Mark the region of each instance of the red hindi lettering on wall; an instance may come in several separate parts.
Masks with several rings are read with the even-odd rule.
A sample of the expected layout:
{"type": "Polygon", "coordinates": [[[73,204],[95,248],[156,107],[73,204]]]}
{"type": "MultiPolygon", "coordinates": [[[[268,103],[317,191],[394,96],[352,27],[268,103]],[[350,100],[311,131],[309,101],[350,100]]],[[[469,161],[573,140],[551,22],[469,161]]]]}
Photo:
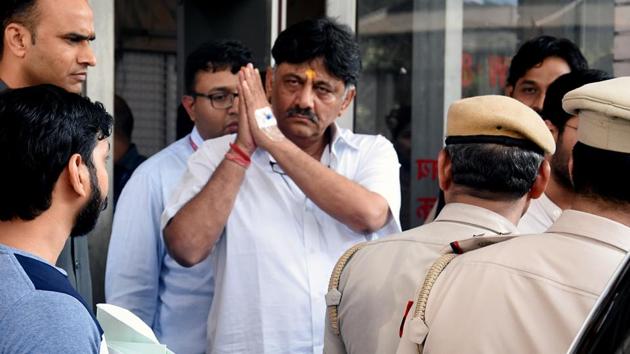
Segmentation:
{"type": "Polygon", "coordinates": [[[417,170],[418,168],[416,180],[421,180],[429,177],[433,180],[436,180],[438,172],[437,169],[437,160],[433,159],[416,159],[417,170]]]}
{"type": "Polygon", "coordinates": [[[507,74],[509,69],[510,57],[505,56],[493,55],[488,56],[488,82],[490,87],[497,87],[501,88],[505,87],[507,74]]]}
{"type": "Polygon", "coordinates": [[[463,88],[466,88],[473,84],[475,76],[475,71],[473,65],[473,58],[472,54],[467,52],[462,52],[462,74],[461,83],[463,88]]]}

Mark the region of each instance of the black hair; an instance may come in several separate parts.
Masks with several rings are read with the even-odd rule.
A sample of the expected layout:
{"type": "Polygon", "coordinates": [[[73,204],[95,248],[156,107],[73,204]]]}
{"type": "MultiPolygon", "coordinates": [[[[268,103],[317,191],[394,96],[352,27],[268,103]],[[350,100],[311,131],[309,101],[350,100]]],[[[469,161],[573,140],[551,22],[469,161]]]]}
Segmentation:
{"type": "Polygon", "coordinates": [[[254,61],[251,51],[239,42],[230,40],[231,41],[209,41],[204,43],[190,54],[186,59],[185,70],[185,87],[187,95],[194,93],[194,88],[196,81],[196,74],[201,71],[212,72],[228,70],[235,74],[244,66],[249,63],[253,63],[254,61]]]}
{"type": "Polygon", "coordinates": [[[34,30],[37,17],[36,6],[37,0],[0,0],[0,23],[2,27],[2,38],[0,38],[0,57],[3,53],[4,45],[4,31],[9,24],[13,22],[19,23],[28,28],[32,35],[32,41],[34,44],[35,38],[35,34],[34,30]]]}
{"type": "Polygon", "coordinates": [[[542,62],[549,57],[558,57],[564,60],[568,65],[571,71],[588,69],[588,65],[587,61],[577,46],[569,40],[564,38],[556,38],[548,35],[544,35],[526,41],[519,49],[512,59],[508,73],[507,82],[507,86],[515,86],[517,81],[529,70],[542,62]]]}
{"type": "Polygon", "coordinates": [[[114,100],[114,130],[116,135],[120,135],[124,137],[130,143],[134,125],[134,118],[131,110],[127,103],[123,98],[118,95],[115,95],[114,100]]]}
{"type": "Polygon", "coordinates": [[[339,24],[331,18],[320,18],[303,21],[291,26],[279,34],[272,49],[272,54],[277,66],[285,62],[295,64],[303,63],[321,57],[327,70],[336,77],[341,79],[346,86],[356,85],[361,71],[361,63],[359,46],[349,26],[339,24]]]}
{"type": "Polygon", "coordinates": [[[177,109],[176,130],[176,139],[180,139],[184,137],[189,134],[194,127],[194,123],[191,119],[183,105],[180,103],[177,109]]]}
{"type": "Polygon", "coordinates": [[[558,77],[554,82],[549,85],[546,94],[541,115],[544,119],[548,120],[557,128],[559,133],[563,132],[567,121],[573,116],[562,109],[562,100],[565,94],[586,84],[611,79],[614,77],[604,71],[593,69],[587,69],[585,70],[576,70],[558,77]]]}
{"type": "Polygon", "coordinates": [[[0,220],[6,221],[15,219],[32,220],[48,209],[52,201],[52,192],[59,177],[73,154],[80,154],[90,170],[94,169],[92,154],[98,140],[104,139],[111,134],[112,117],[99,102],[92,103],[89,99],[55,86],[47,84],[6,91],[0,94],[0,164],[6,171],[0,175],[0,220]]]}
{"type": "Polygon", "coordinates": [[[453,182],[458,185],[466,187],[471,195],[484,199],[507,200],[514,200],[520,198],[530,190],[537,177],[539,168],[545,157],[539,152],[530,150],[515,146],[509,146],[498,144],[488,144],[464,143],[447,145],[445,149],[451,158],[453,182]]]}
{"type": "Polygon", "coordinates": [[[577,142],[573,150],[573,160],[572,179],[575,192],[581,195],[614,203],[627,205],[630,201],[630,188],[628,188],[628,180],[630,177],[630,154],[600,149],[577,142]]]}

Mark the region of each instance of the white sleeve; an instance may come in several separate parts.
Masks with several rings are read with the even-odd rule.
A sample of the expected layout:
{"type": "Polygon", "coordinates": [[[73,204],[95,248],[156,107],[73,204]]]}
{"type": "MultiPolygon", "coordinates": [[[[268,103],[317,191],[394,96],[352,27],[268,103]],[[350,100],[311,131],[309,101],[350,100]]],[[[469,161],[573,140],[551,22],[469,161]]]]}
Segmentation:
{"type": "Polygon", "coordinates": [[[188,159],[186,171],[182,177],[171,195],[166,202],[164,211],[161,218],[161,230],[163,230],[173,216],[204,187],[212,175],[214,171],[223,159],[223,157],[229,148],[229,143],[233,139],[233,135],[228,135],[220,138],[208,140],[188,159]]]}
{"type": "Polygon", "coordinates": [[[399,214],[401,202],[399,172],[400,166],[397,155],[391,143],[382,136],[378,135],[373,143],[368,150],[362,153],[358,171],[354,180],[361,185],[369,190],[378,194],[385,198],[389,206],[390,212],[390,216],[386,225],[375,233],[379,236],[384,236],[400,232],[399,214]]]}
{"type": "Polygon", "coordinates": [[[117,203],[112,227],[112,231],[107,258],[105,280],[105,293],[107,302],[128,309],[138,316],[149,326],[153,325],[158,300],[159,284],[159,275],[165,251],[160,226],[160,218],[163,207],[162,193],[158,179],[151,178],[154,171],[144,171],[141,166],[132,176],[125,186],[117,203]]]}

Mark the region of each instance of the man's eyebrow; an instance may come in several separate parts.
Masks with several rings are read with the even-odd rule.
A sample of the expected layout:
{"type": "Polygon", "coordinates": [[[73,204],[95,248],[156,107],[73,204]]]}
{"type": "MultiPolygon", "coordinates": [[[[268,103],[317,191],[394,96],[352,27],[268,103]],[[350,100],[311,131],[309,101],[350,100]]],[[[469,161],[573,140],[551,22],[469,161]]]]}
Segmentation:
{"type": "Polygon", "coordinates": [[[96,38],[95,34],[91,34],[87,35],[74,32],[66,33],[63,37],[74,40],[84,41],[92,41],[96,39],[96,38]]]}
{"type": "Polygon", "coordinates": [[[533,85],[538,85],[538,82],[537,82],[533,80],[524,80],[520,83],[522,84],[533,85]]]}
{"type": "Polygon", "coordinates": [[[288,73],[284,75],[283,74],[283,79],[289,78],[293,78],[301,81],[305,81],[306,79],[305,77],[298,75],[300,74],[294,73],[288,73]]]}
{"type": "Polygon", "coordinates": [[[334,86],[332,83],[324,79],[321,79],[314,81],[314,84],[317,85],[326,86],[330,88],[333,88],[334,86]]]}
{"type": "Polygon", "coordinates": [[[208,92],[224,92],[228,93],[235,92],[238,90],[236,88],[232,88],[227,86],[220,86],[218,87],[213,87],[208,90],[208,92]]]}

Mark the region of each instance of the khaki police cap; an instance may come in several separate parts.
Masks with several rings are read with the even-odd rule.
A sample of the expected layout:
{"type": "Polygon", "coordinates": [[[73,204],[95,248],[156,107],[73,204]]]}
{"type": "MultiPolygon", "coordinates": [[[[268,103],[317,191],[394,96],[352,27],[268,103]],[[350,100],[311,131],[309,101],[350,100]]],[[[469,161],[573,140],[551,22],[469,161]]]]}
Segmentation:
{"type": "Polygon", "coordinates": [[[588,84],[569,92],[564,96],[563,103],[564,110],[571,114],[580,116],[580,121],[578,131],[578,141],[593,147],[616,152],[630,153],[630,77],[621,77],[594,83],[588,84]]]}
{"type": "Polygon", "coordinates": [[[495,95],[486,95],[467,98],[456,101],[449,107],[447,120],[447,144],[457,142],[502,143],[512,145],[531,146],[552,155],[555,151],[555,142],[548,128],[541,117],[533,110],[524,104],[510,97],[495,95]]]}

